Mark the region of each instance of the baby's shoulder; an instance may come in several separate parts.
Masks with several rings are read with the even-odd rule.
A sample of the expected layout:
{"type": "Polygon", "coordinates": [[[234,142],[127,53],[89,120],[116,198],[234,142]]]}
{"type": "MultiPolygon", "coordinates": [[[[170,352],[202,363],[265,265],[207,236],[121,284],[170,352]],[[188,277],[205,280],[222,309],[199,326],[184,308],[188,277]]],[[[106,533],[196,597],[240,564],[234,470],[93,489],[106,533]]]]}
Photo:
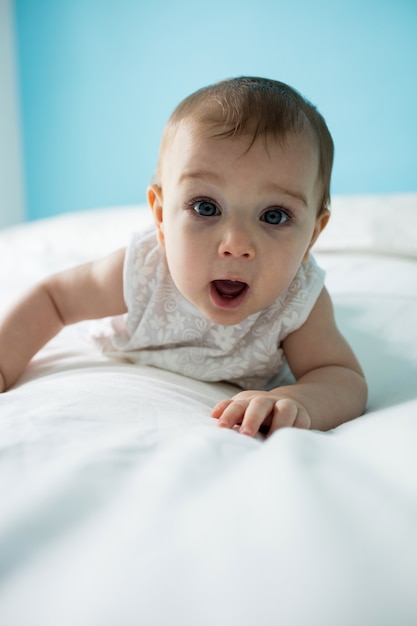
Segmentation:
{"type": "Polygon", "coordinates": [[[275,304],[277,314],[281,315],[282,327],[286,335],[302,326],[308,317],[314,306],[324,286],[324,281],[325,273],[317,264],[311,255],[308,260],[300,266],[294,278],[286,292],[281,296],[275,304]]]}
{"type": "Polygon", "coordinates": [[[126,251],[126,268],[132,268],[136,267],[140,264],[146,265],[159,263],[163,257],[162,251],[156,235],[156,230],[154,226],[150,226],[143,230],[133,232],[126,251]]]}

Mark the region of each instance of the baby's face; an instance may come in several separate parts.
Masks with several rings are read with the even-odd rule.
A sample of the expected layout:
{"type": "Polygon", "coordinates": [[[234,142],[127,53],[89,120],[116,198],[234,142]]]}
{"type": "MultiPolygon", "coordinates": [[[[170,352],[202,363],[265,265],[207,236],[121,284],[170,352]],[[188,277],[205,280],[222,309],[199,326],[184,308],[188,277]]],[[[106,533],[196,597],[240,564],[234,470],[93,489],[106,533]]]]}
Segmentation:
{"type": "Polygon", "coordinates": [[[327,213],[316,214],[322,190],[318,178],[318,154],[309,136],[289,135],[286,141],[281,143],[272,138],[258,137],[248,151],[248,135],[229,138],[213,138],[196,131],[191,124],[182,123],[168,147],[163,160],[161,186],[151,186],[148,195],[157,226],[159,240],[165,249],[167,261],[173,280],[180,292],[212,321],[224,325],[236,324],[269,305],[289,287],[301,263],[307,260],[310,248],[329,218],[327,213]]]}

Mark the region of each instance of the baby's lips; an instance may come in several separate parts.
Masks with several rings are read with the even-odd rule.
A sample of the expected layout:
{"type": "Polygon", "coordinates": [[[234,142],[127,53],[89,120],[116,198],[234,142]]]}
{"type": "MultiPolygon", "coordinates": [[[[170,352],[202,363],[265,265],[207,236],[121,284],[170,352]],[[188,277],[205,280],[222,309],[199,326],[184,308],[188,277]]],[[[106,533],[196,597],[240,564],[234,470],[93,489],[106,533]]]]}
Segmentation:
{"type": "Polygon", "coordinates": [[[244,282],[225,279],[213,280],[213,285],[219,294],[224,297],[234,298],[242,294],[244,290],[249,286],[244,282]]]}

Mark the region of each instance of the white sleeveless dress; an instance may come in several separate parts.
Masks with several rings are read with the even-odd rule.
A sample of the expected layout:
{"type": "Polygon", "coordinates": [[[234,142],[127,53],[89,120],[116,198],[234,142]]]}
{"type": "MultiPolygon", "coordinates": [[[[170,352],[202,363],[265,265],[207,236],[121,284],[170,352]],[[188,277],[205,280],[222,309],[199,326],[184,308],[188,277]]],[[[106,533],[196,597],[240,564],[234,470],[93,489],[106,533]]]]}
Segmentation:
{"type": "Polygon", "coordinates": [[[165,369],[204,381],[227,381],[245,389],[265,389],[270,380],[277,375],[284,362],[281,346],[282,341],[306,321],[324,285],[324,273],[316,264],[312,257],[300,267],[288,290],[277,299],[266,309],[252,315],[239,324],[228,326],[217,325],[208,319],[178,291],[170,276],[163,251],[156,238],[154,227],[144,232],[135,233],[127,250],[124,271],[124,295],[128,311],[126,315],[113,318],[108,326],[95,335],[104,352],[111,356],[122,357],[130,361],[165,369]]]}

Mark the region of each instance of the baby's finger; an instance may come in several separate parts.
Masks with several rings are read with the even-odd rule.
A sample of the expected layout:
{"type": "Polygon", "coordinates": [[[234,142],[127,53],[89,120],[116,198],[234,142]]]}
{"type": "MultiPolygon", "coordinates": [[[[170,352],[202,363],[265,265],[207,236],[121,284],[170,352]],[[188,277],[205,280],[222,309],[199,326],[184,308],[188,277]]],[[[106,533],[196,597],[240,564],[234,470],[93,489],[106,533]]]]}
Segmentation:
{"type": "Polygon", "coordinates": [[[238,424],[241,424],[248,404],[248,400],[240,400],[232,399],[229,403],[227,407],[225,407],[219,419],[219,426],[227,428],[232,428],[238,424]]]}
{"type": "Polygon", "coordinates": [[[298,407],[295,402],[289,399],[282,399],[275,402],[274,409],[270,431],[276,430],[280,428],[287,427],[292,427],[296,421],[298,412],[298,407]]]}
{"type": "Polygon", "coordinates": [[[267,419],[273,413],[274,407],[274,400],[266,396],[257,396],[250,401],[245,412],[244,417],[239,432],[249,436],[255,436],[267,419]]]}
{"type": "Polygon", "coordinates": [[[302,406],[298,406],[292,399],[283,399],[276,402],[270,430],[270,433],[280,428],[287,427],[294,427],[307,429],[310,428],[311,422],[310,418],[306,411],[302,406]]]}
{"type": "Polygon", "coordinates": [[[296,420],[294,423],[294,427],[304,429],[310,429],[311,427],[311,419],[307,412],[304,408],[300,408],[298,412],[296,420]]]}
{"type": "Polygon", "coordinates": [[[234,400],[230,399],[225,399],[220,401],[216,404],[212,410],[211,415],[211,417],[216,418],[220,418],[223,413],[226,409],[232,402],[234,400]]]}

